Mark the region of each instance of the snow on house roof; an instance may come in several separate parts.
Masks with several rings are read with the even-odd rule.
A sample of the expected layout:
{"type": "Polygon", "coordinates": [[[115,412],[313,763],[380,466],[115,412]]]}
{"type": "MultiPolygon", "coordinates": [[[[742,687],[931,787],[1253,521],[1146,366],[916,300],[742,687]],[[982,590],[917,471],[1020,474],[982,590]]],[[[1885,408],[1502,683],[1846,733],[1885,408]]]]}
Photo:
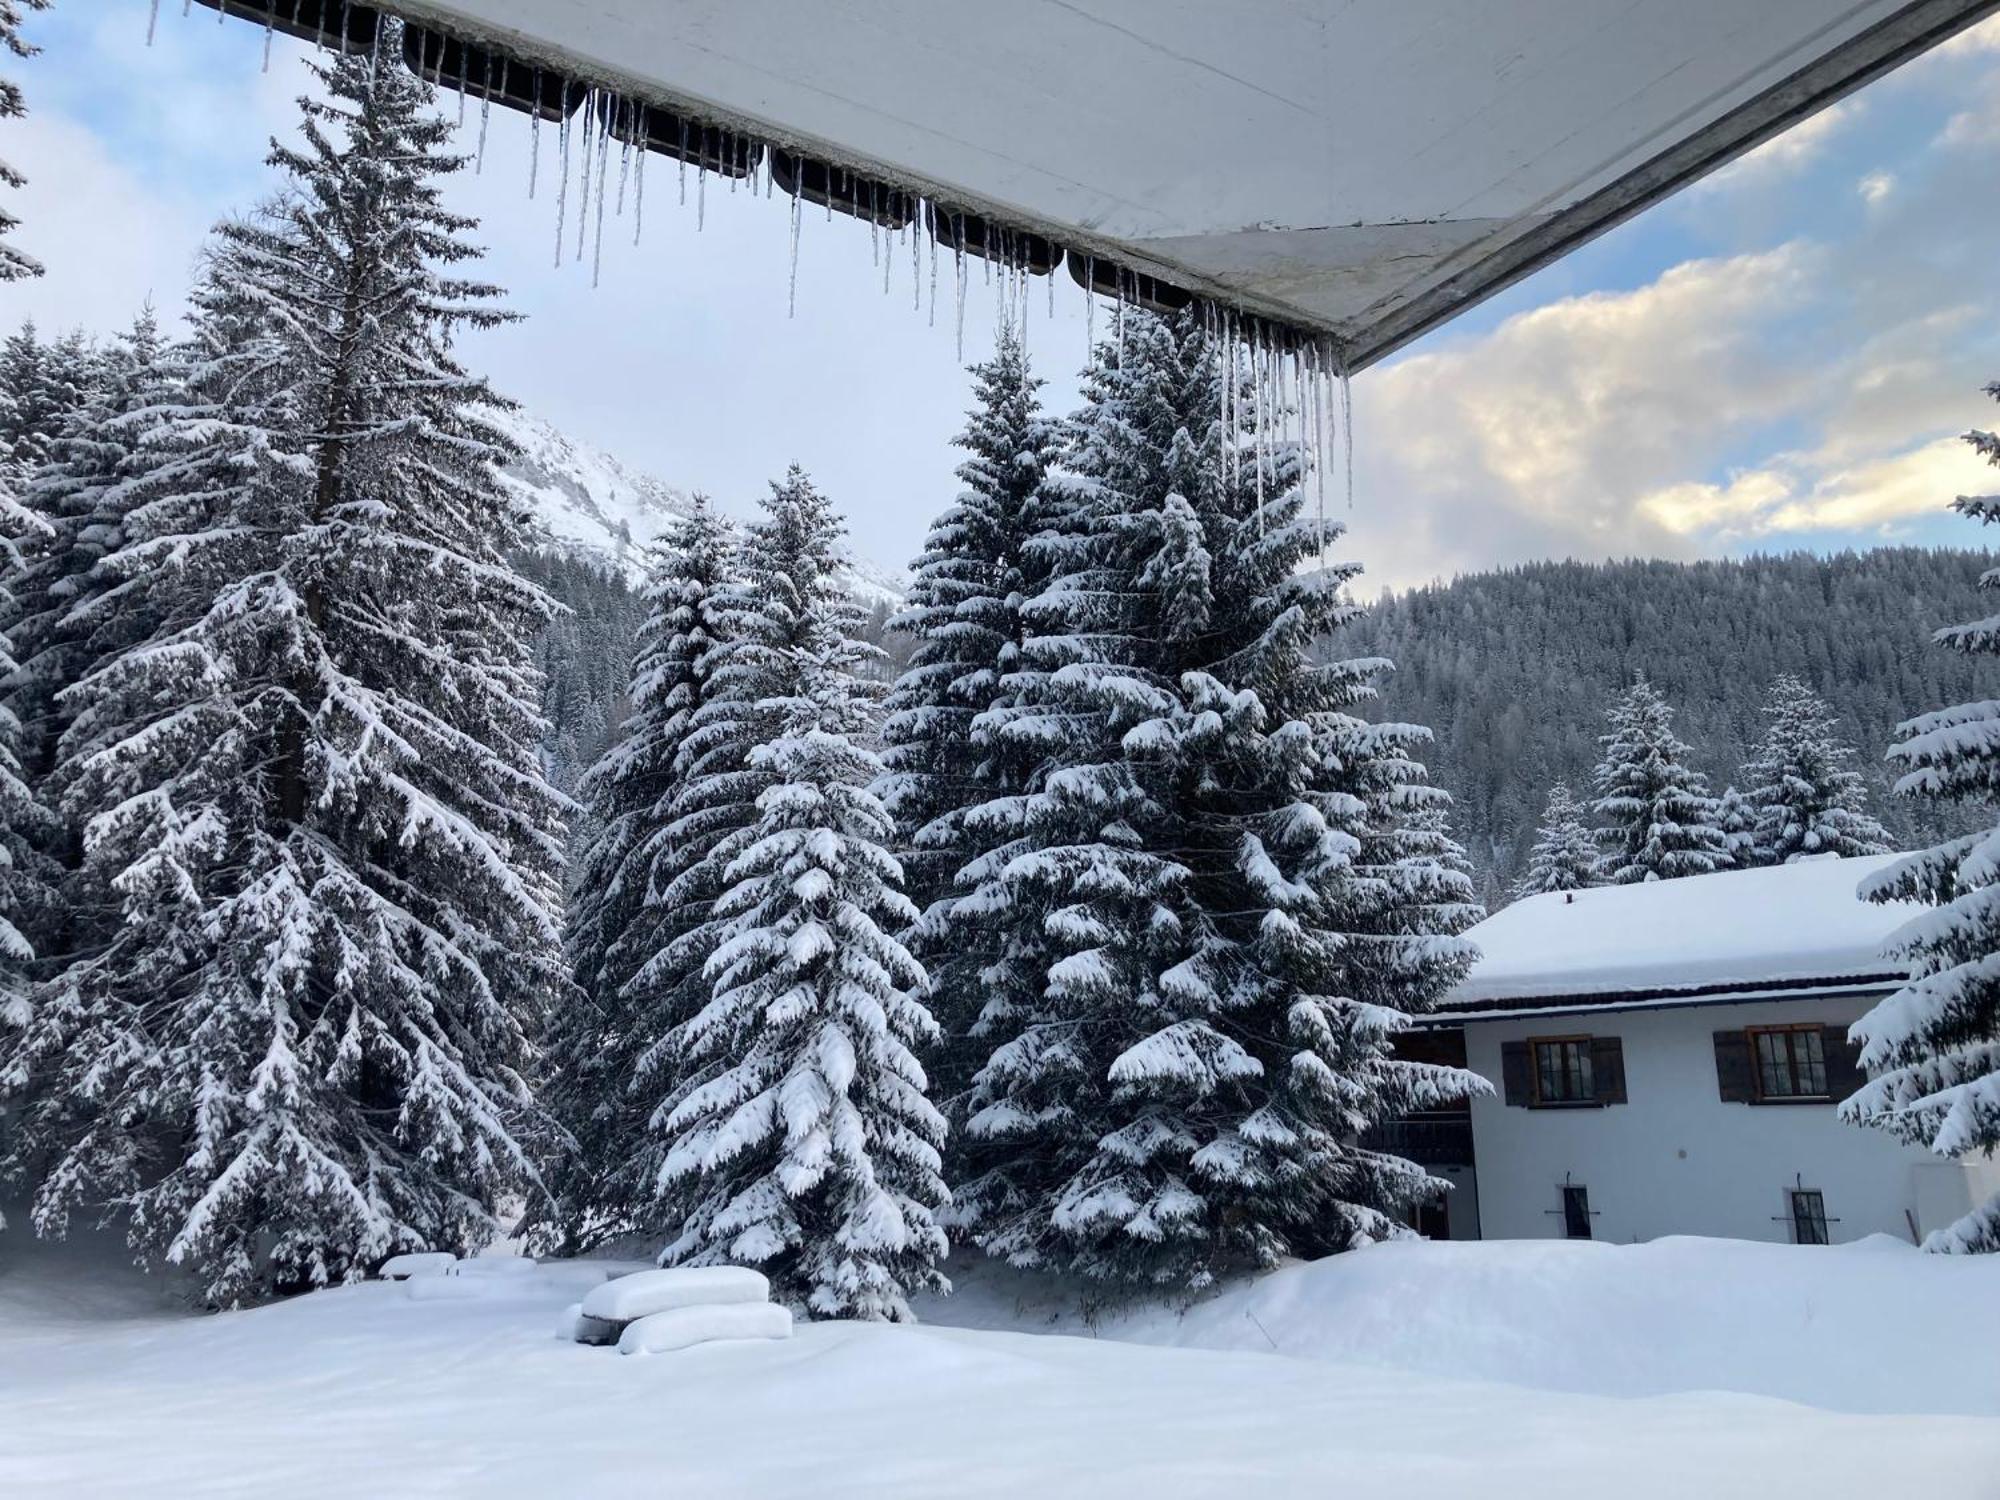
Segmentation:
{"type": "Polygon", "coordinates": [[[1792,990],[1860,986],[1900,980],[1905,969],[1883,952],[1887,940],[1918,908],[1908,903],[1872,904],[1856,897],[1858,884],[1899,856],[1849,858],[1817,857],[1782,866],[1529,897],[1502,909],[1469,932],[1483,956],[1440,1009],[1487,1012],[1661,1000],[1695,1001],[1792,990]]]}

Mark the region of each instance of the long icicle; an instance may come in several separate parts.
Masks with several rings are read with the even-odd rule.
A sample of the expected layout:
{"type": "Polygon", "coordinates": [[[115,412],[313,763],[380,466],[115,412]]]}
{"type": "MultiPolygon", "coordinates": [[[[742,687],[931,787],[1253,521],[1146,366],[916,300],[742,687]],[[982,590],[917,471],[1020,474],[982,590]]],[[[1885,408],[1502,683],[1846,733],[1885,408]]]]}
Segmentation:
{"type": "Polygon", "coordinates": [[[633,243],[636,248],[642,238],[646,167],[650,151],[650,107],[642,102],[639,108],[635,147],[636,157],[634,192],[634,230],[633,243]]]}
{"type": "Polygon", "coordinates": [[[482,175],[491,111],[494,58],[490,53],[487,58],[475,161],[475,176],[482,175]]]}
{"type": "Polygon", "coordinates": [[[788,318],[795,317],[802,215],[801,183],[794,177],[790,208],[790,264],[788,294],[788,318]]]}
{"type": "Polygon", "coordinates": [[[538,68],[533,74],[533,106],[530,111],[531,161],[528,196],[531,203],[536,196],[539,162],[539,140],[542,118],[542,74],[538,68]]]}
{"type": "MultiPolygon", "coordinates": [[[[592,287],[596,288],[600,283],[608,171],[610,130],[602,127],[600,135],[596,214],[593,242],[592,287]]],[[[623,107],[622,99],[613,100],[611,117],[601,123],[606,128],[623,107]]],[[[622,205],[623,186],[621,174],[620,199],[622,205]]]]}
{"type": "Polygon", "coordinates": [[[566,211],[570,158],[570,118],[565,114],[559,128],[559,158],[558,217],[554,262],[557,269],[561,268],[565,243],[566,211]]]}

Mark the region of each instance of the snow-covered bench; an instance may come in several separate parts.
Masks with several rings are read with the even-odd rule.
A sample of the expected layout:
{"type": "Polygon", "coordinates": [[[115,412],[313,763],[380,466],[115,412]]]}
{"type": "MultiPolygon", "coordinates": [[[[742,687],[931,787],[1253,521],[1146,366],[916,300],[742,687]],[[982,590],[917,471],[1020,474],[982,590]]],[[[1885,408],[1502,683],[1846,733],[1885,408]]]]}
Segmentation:
{"type": "MultiPolygon", "coordinates": [[[[768,1306],[768,1282],[762,1274],[748,1268],[719,1266],[649,1270],[617,1278],[592,1289],[580,1305],[571,1332],[577,1342],[599,1345],[618,1343],[627,1328],[640,1320],[684,1310],[768,1306]]],[[[787,1316],[785,1333],[716,1334],[712,1337],[782,1337],[790,1330],[787,1316]]],[[[772,1326],[768,1318],[759,1327],[772,1326]]]]}
{"type": "Polygon", "coordinates": [[[383,1262],[377,1274],[383,1280],[405,1280],[422,1276],[438,1276],[451,1274],[458,1264],[458,1258],[450,1252],[412,1252],[393,1255],[383,1262]]]}
{"type": "Polygon", "coordinates": [[[666,1353],[717,1340],[776,1340],[790,1337],[792,1316],[787,1308],[766,1302],[742,1302],[738,1303],[687,1306],[648,1315],[626,1324],[616,1344],[621,1355],[666,1353]]]}

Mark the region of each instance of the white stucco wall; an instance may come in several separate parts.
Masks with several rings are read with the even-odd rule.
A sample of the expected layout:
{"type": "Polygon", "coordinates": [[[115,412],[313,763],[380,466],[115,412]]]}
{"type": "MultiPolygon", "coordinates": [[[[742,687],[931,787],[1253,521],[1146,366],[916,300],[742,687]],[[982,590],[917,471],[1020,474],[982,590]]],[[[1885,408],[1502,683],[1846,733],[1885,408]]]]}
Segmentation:
{"type": "Polygon", "coordinates": [[[1883,1232],[1908,1241],[1912,1214],[1925,1234],[1963,1213],[1977,1182],[1995,1170],[1989,1162],[1962,1168],[1875,1130],[1842,1124],[1832,1104],[1752,1105],[1720,1101],[1712,1034],[1718,1029],[1809,1022],[1845,1027],[1869,1006],[1866,997],[1837,998],[1471,1021],[1466,1028],[1468,1066],[1493,1082],[1495,1094],[1472,1102],[1480,1228],[1485,1238],[1547,1238],[1563,1234],[1558,1187],[1566,1178],[1588,1188],[1594,1238],[1626,1242],[1676,1233],[1790,1242],[1788,1190],[1797,1185],[1821,1190],[1835,1243],[1883,1232]],[[1501,1045],[1508,1041],[1582,1033],[1621,1036],[1629,1104],[1583,1109],[1532,1109],[1503,1103],[1501,1045]]]}

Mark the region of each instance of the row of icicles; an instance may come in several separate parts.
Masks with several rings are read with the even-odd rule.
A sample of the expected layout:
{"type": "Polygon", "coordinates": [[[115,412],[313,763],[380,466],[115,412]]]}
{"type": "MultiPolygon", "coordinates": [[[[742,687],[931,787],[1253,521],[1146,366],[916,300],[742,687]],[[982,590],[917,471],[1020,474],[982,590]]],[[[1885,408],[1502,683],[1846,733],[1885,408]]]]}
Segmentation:
{"type": "MultiPolygon", "coordinates": [[[[1352,403],[1348,372],[1333,341],[1201,298],[1201,317],[1218,350],[1219,425],[1218,475],[1226,488],[1230,464],[1250,448],[1260,528],[1263,521],[1266,483],[1282,452],[1296,452],[1315,483],[1321,561],[1326,545],[1326,458],[1336,432],[1342,441],[1347,505],[1353,507],[1352,403]]],[[[590,254],[593,288],[600,282],[606,216],[621,220],[631,202],[634,246],[643,236],[646,172],[651,106],[591,82],[578,108],[562,108],[557,133],[555,265],[590,254]],[[614,187],[610,152],[618,144],[614,187]],[[574,230],[571,224],[572,178],[575,182],[574,230]]],[[[907,249],[913,309],[938,319],[939,217],[948,222],[957,356],[963,364],[965,308],[969,286],[966,216],[913,193],[868,182],[866,204],[851,190],[848,209],[867,222],[885,297],[907,249]]],[[[994,293],[996,329],[1012,329],[1025,343],[1034,275],[1046,277],[1047,316],[1055,316],[1055,269],[1029,270],[1028,235],[986,226],[987,244],[997,231],[999,256],[977,254],[985,284],[994,293]]],[[[480,107],[473,169],[482,174],[494,96],[493,73],[514,65],[488,51],[483,81],[469,75],[470,47],[461,45],[458,78],[427,77],[458,92],[458,127],[476,94],[480,107]]],[[[712,127],[694,126],[704,136],[691,153],[688,117],[675,115],[680,125],[675,195],[684,209],[692,192],[697,233],[705,227],[712,127]]],[[[745,173],[717,171],[734,195],[745,183],[751,195],[775,196],[779,146],[726,130],[719,136],[731,154],[746,143],[749,165],[745,173]]],[[[791,173],[788,315],[796,316],[799,245],[806,204],[800,170],[791,173]]],[[[1096,258],[1085,253],[1086,357],[1096,359],[1096,258]]],[[[529,200],[540,192],[543,109],[527,106],[530,124],[529,200]]],[[[1137,278],[1120,269],[1115,276],[1113,341],[1123,350],[1128,284],[1137,297],[1137,278]]],[[[268,72],[276,23],[276,0],[266,0],[263,67],[268,72]]],[[[351,33],[348,0],[342,0],[337,39],[344,53],[351,33]]],[[[311,40],[320,51],[328,44],[322,3],[311,40]]],[[[374,26],[370,63],[379,67],[384,26],[374,26]]],[[[161,0],[150,0],[147,41],[154,40],[161,0]]],[[[823,215],[831,223],[836,208],[830,168],[823,215]]],[[[542,69],[536,68],[532,98],[544,98],[542,69]]],[[[574,86],[565,77],[557,96],[568,103],[574,86]]],[[[205,0],[226,20],[228,0],[205,0]]],[[[842,172],[853,190],[866,181],[842,172]]]]}

